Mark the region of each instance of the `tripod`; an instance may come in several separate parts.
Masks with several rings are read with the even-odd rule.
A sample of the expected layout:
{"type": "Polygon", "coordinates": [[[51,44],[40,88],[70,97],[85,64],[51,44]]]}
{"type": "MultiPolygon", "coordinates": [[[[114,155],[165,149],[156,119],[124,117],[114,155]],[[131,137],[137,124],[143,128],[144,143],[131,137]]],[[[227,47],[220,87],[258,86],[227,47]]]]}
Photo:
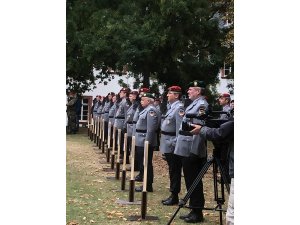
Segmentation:
{"type": "Polygon", "coordinates": [[[225,201],[224,196],[224,186],[225,184],[228,194],[230,189],[227,179],[225,175],[225,171],[221,163],[219,158],[215,157],[216,150],[214,148],[213,153],[213,155],[209,158],[208,159],[192,184],[184,198],[180,200],[178,206],[179,206],[167,224],[168,225],[170,225],[181,208],[183,208],[186,204],[188,200],[198,184],[200,182],[211,165],[213,165],[213,170],[214,192],[214,199],[217,203],[217,206],[213,208],[205,208],[205,207],[202,209],[208,210],[219,211],[220,225],[222,225],[223,224],[222,219],[222,213],[224,210],[222,209],[222,205],[225,201]],[[221,195],[219,198],[218,182],[217,178],[218,170],[219,168],[221,175],[221,195]]]}

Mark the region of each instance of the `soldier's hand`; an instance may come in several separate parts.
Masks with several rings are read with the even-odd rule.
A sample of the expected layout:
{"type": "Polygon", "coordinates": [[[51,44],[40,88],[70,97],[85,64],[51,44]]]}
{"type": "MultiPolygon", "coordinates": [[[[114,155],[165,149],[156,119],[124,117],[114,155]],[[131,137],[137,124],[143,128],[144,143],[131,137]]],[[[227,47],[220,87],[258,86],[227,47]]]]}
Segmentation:
{"type": "Polygon", "coordinates": [[[192,133],[194,135],[195,135],[199,134],[202,127],[201,125],[193,124],[190,125],[196,128],[194,128],[194,129],[189,132],[192,133]]]}

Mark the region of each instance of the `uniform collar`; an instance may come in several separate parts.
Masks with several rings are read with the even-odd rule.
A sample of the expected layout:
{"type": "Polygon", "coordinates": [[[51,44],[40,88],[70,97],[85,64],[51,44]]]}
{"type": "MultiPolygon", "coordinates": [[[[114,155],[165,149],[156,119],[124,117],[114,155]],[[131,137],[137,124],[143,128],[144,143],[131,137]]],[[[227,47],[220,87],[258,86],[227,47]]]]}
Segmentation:
{"type": "Polygon", "coordinates": [[[179,104],[179,100],[177,100],[171,104],[170,105],[170,109],[173,109],[177,104],[178,102],[179,104]]]}

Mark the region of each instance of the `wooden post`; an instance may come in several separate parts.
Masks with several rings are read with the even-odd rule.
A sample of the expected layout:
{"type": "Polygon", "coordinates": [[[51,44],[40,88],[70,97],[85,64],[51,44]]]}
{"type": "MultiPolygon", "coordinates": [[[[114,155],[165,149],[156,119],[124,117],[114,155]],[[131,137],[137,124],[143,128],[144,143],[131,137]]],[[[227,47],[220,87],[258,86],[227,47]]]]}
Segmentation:
{"type": "Polygon", "coordinates": [[[99,117],[99,145],[98,146],[100,150],[101,148],[101,141],[103,137],[102,136],[102,121],[99,117]]]}
{"type": "Polygon", "coordinates": [[[88,137],[89,135],[90,130],[89,132],[90,126],[90,118],[88,113],[87,118],[87,126],[88,130],[87,128],[88,137]]]}
{"type": "Polygon", "coordinates": [[[113,170],[114,169],[115,159],[115,135],[116,129],[113,125],[113,143],[112,147],[113,145],[112,149],[111,160],[111,169],[113,170]]]}
{"type": "Polygon", "coordinates": [[[144,170],[143,187],[142,197],[141,208],[141,215],[142,219],[144,219],[146,218],[147,206],[147,189],[146,191],[147,185],[147,178],[148,160],[148,150],[149,142],[147,141],[145,141],[144,148],[144,170]]]}
{"type": "Polygon", "coordinates": [[[111,122],[109,122],[108,125],[108,142],[107,153],[106,157],[107,155],[107,162],[111,161],[110,160],[110,147],[111,149],[110,143],[111,139],[110,141],[111,137],[111,122]]]}
{"type": "Polygon", "coordinates": [[[97,136],[96,141],[96,146],[99,146],[99,137],[100,139],[99,134],[99,129],[100,125],[99,127],[100,124],[99,117],[97,117],[97,121],[96,134],[96,138],[97,136]]]}
{"type": "Polygon", "coordinates": [[[95,122],[94,125],[95,123],[94,128],[94,140],[93,138],[95,144],[96,142],[96,137],[97,125],[97,121],[98,117],[97,116],[94,122],[95,122]]]}
{"type": "Polygon", "coordinates": [[[118,150],[117,157],[116,172],[116,179],[119,179],[120,177],[120,156],[121,140],[121,129],[118,129],[118,150]]]}
{"type": "Polygon", "coordinates": [[[105,151],[105,142],[104,135],[105,123],[103,118],[102,121],[102,131],[101,129],[102,133],[102,153],[106,152],[105,151]]]}
{"type": "Polygon", "coordinates": [[[92,118],[92,124],[89,126],[91,126],[90,133],[90,140],[93,141],[93,132],[94,122],[94,118],[92,118]]]}
{"type": "Polygon", "coordinates": [[[134,166],[135,150],[135,136],[132,136],[131,154],[131,176],[129,186],[129,202],[134,202],[134,190],[135,186],[134,171],[134,166]]]}
{"type": "Polygon", "coordinates": [[[122,175],[121,190],[125,190],[126,173],[126,166],[127,150],[127,133],[125,133],[124,136],[124,141],[123,152],[124,150],[123,162],[122,175]]]}

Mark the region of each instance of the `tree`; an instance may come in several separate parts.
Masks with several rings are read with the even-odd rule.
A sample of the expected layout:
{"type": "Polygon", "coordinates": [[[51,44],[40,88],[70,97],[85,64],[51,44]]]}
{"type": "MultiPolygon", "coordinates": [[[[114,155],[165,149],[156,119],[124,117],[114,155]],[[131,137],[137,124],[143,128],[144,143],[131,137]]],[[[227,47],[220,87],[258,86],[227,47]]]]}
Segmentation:
{"type": "Polygon", "coordinates": [[[202,80],[209,84],[213,85],[218,81],[216,76],[219,69],[223,64],[227,49],[222,43],[226,34],[219,26],[220,18],[215,16],[215,10],[210,0],[176,0],[172,1],[162,0],[145,0],[133,1],[129,0],[111,1],[106,0],[98,1],[88,1],[67,0],[67,4],[73,7],[67,7],[67,33],[71,32],[67,37],[67,77],[77,82],[85,84],[85,88],[89,85],[94,84],[96,79],[103,83],[112,78],[111,70],[120,74],[125,68],[145,86],[150,86],[149,77],[155,77],[159,83],[167,86],[178,84],[185,86],[192,80],[202,80]],[[92,76],[95,68],[99,71],[96,77],[92,76]]]}

